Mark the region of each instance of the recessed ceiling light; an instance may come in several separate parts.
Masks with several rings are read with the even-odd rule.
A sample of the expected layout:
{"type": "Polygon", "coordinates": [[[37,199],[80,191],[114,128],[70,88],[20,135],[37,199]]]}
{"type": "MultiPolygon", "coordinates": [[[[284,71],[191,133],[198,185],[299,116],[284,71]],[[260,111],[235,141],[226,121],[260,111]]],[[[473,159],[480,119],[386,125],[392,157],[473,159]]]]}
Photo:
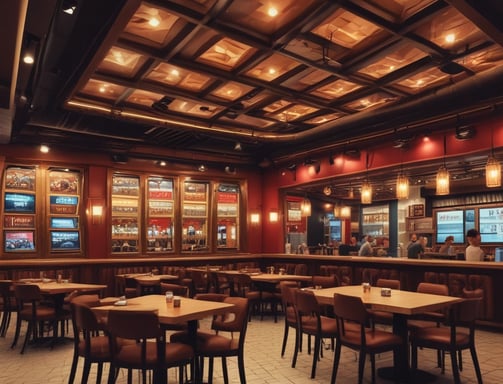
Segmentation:
{"type": "Polygon", "coordinates": [[[23,62],[27,64],[32,64],[34,63],[34,59],[33,55],[29,54],[26,54],[23,58],[23,62]]]}
{"type": "Polygon", "coordinates": [[[268,14],[270,17],[274,17],[278,15],[278,13],[279,13],[277,9],[273,7],[270,7],[268,10],[268,14]]]}

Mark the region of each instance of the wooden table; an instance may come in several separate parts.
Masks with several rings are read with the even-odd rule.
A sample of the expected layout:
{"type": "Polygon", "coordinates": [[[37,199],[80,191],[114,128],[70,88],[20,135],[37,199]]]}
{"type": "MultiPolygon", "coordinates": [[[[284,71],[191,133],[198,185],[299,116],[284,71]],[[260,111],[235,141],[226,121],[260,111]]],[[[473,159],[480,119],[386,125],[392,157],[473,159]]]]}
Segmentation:
{"type": "Polygon", "coordinates": [[[409,365],[409,357],[407,318],[412,315],[423,313],[427,311],[435,311],[446,307],[462,300],[461,298],[448,296],[436,295],[414,292],[399,290],[392,290],[390,297],[381,296],[381,292],[380,288],[372,287],[370,293],[363,293],[363,289],[361,285],[355,286],[345,286],[315,290],[313,291],[319,303],[333,305],[333,297],[335,293],[338,293],[361,298],[363,302],[373,310],[393,313],[393,332],[401,336],[403,341],[401,348],[394,353],[394,366],[382,368],[378,370],[380,376],[384,378],[401,382],[425,382],[435,380],[434,376],[421,371],[411,372],[409,365]]]}
{"type": "Polygon", "coordinates": [[[57,295],[69,293],[76,291],[100,291],[106,289],[107,287],[106,285],[98,284],[76,283],[65,282],[59,283],[54,281],[46,282],[38,280],[36,281],[30,281],[29,284],[34,284],[39,286],[41,293],[46,294],[53,295],[57,295]]]}
{"type": "Polygon", "coordinates": [[[276,284],[282,281],[289,281],[308,282],[312,282],[312,276],[302,275],[275,274],[264,273],[260,272],[251,272],[232,270],[222,270],[217,273],[227,274],[231,276],[233,275],[242,273],[250,275],[252,281],[257,282],[264,282],[274,284],[276,284]]]}
{"type": "MultiPolygon", "coordinates": [[[[188,323],[188,331],[191,335],[190,339],[194,342],[194,348],[197,338],[198,320],[202,319],[208,316],[223,314],[229,311],[235,305],[226,303],[198,300],[182,297],[180,307],[173,307],[173,304],[167,304],[163,295],[149,295],[132,298],[127,300],[127,305],[123,306],[108,305],[91,308],[98,316],[106,316],[109,311],[117,310],[136,311],[143,311],[156,310],[158,314],[159,322],[163,324],[173,324],[188,323]]],[[[199,378],[198,365],[194,364],[196,371],[192,377],[199,378]]]]}

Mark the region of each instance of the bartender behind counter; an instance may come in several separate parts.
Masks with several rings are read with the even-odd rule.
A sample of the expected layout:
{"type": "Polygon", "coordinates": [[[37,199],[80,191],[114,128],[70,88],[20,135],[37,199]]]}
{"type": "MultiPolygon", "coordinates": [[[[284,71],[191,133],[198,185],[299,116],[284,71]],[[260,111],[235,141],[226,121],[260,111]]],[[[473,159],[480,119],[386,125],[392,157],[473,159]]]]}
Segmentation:
{"type": "Polygon", "coordinates": [[[466,261],[484,261],[484,251],[480,247],[481,239],[480,232],[475,229],[469,229],[466,235],[469,244],[465,251],[465,257],[466,261]]]}
{"type": "Polygon", "coordinates": [[[427,242],[427,238],[422,236],[418,238],[416,242],[409,247],[407,252],[408,258],[413,259],[418,259],[422,258],[427,242]]]}

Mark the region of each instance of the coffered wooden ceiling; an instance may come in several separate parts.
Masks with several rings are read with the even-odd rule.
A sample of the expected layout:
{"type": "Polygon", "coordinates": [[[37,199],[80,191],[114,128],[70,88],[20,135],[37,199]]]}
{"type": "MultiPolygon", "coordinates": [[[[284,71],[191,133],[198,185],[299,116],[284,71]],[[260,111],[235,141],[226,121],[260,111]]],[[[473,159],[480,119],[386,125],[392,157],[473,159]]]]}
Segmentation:
{"type": "Polygon", "coordinates": [[[44,143],[134,155],[146,156],[164,153],[189,158],[195,154],[219,161],[250,165],[287,164],[312,154],[328,153],[338,148],[364,149],[377,143],[395,142],[428,129],[450,129],[459,121],[468,123],[485,115],[499,113],[503,97],[503,3],[498,1],[472,0],[373,0],[369,1],[275,0],[167,0],[29,1],[24,37],[24,48],[35,44],[38,56],[31,72],[20,71],[16,97],[17,113],[10,140],[17,143],[44,143]],[[71,3],[77,5],[72,16],[61,11],[71,3]],[[234,150],[239,141],[242,150],[234,150]]]}

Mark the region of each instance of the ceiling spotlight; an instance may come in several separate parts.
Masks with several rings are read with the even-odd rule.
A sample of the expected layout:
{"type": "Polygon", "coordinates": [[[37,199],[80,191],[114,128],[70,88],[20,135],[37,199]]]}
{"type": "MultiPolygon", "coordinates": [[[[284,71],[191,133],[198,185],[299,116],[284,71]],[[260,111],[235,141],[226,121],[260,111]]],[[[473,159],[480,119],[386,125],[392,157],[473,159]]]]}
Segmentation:
{"type": "Polygon", "coordinates": [[[241,143],[240,142],[236,142],[234,148],[235,151],[241,151],[242,149],[241,143]]]}
{"type": "Polygon", "coordinates": [[[112,157],[112,161],[119,164],[125,164],[128,162],[128,158],[126,155],[120,154],[113,154],[112,157]]]}
{"type": "Polygon", "coordinates": [[[62,10],[63,12],[70,15],[73,15],[77,8],[77,1],[73,0],[65,0],[63,1],[62,10]]]}
{"type": "Polygon", "coordinates": [[[455,136],[457,140],[466,140],[470,139],[474,137],[476,132],[475,128],[472,126],[460,126],[456,128],[456,131],[455,136]]]}
{"type": "Polygon", "coordinates": [[[329,157],[329,163],[330,165],[334,165],[335,160],[333,155],[331,154],[329,157]]]}
{"type": "Polygon", "coordinates": [[[162,167],[163,167],[167,166],[167,162],[163,160],[161,160],[157,162],[158,165],[162,167]]]}
{"type": "Polygon", "coordinates": [[[330,186],[325,186],[323,190],[324,195],[326,196],[330,196],[332,192],[332,190],[330,186]]]}
{"type": "Polygon", "coordinates": [[[198,166],[198,171],[201,172],[206,172],[207,168],[204,164],[202,164],[198,166]]]}
{"type": "Polygon", "coordinates": [[[225,172],[228,174],[235,175],[236,173],[236,169],[234,167],[230,166],[225,166],[225,172]]]}
{"type": "Polygon", "coordinates": [[[41,145],[40,148],[39,147],[41,153],[48,153],[50,149],[47,145],[41,145]]]}

